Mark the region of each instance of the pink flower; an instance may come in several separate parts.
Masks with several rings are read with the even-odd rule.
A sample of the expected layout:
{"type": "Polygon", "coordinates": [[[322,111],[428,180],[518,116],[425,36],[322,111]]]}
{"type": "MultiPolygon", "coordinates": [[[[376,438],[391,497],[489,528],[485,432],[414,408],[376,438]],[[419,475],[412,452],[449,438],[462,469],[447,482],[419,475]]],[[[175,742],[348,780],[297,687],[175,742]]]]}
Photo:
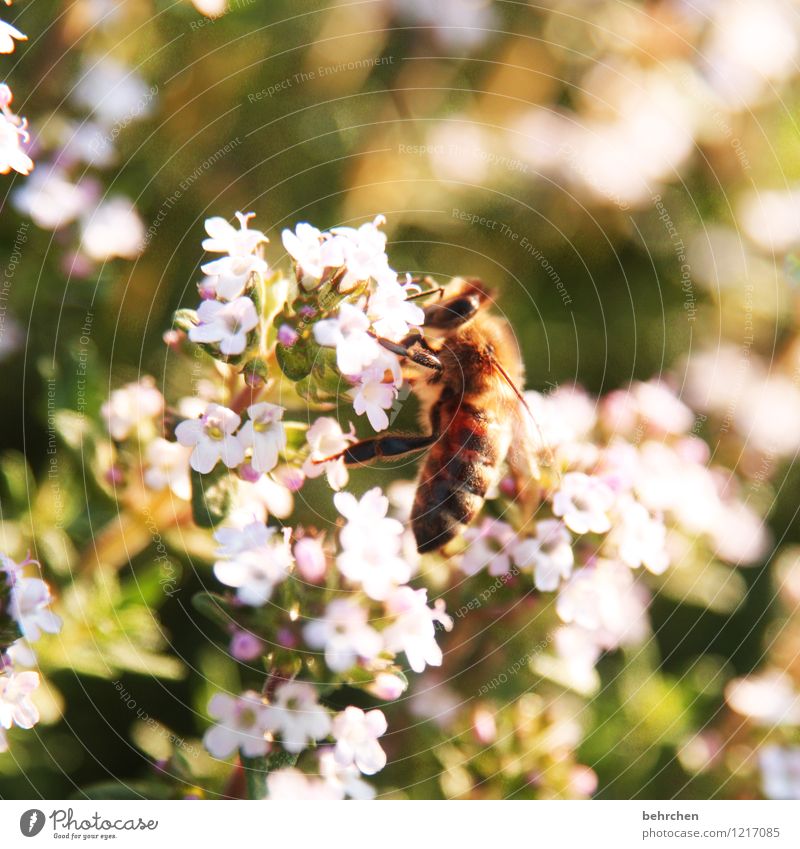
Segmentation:
{"type": "Polygon", "coordinates": [[[304,579],[312,583],[318,583],[323,580],[327,571],[327,559],[321,541],[317,538],[306,536],[296,542],[293,549],[294,558],[300,573],[304,579]]]}
{"type": "Polygon", "coordinates": [[[29,697],[31,693],[38,688],[40,679],[38,673],[29,671],[19,673],[11,672],[0,675],[0,728],[9,729],[15,724],[22,729],[30,729],[39,721],[39,712],[29,697]]]}

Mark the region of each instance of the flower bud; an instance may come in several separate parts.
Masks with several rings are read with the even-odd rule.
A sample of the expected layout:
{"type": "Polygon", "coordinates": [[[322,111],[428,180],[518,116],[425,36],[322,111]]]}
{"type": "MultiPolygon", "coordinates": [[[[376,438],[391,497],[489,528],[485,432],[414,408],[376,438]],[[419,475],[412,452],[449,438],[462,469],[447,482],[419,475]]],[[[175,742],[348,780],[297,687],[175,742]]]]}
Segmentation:
{"type": "Polygon", "coordinates": [[[477,707],[473,713],[472,731],[479,742],[485,745],[489,745],[496,741],[497,735],[497,730],[495,716],[490,710],[485,707],[477,707]]]}
{"type": "Polygon", "coordinates": [[[394,700],[400,697],[407,687],[407,683],[401,678],[393,673],[381,672],[375,677],[374,681],[365,688],[370,694],[376,697],[387,701],[394,700]]]}
{"type": "Polygon", "coordinates": [[[229,649],[232,656],[237,660],[245,662],[254,660],[260,656],[263,652],[264,648],[262,641],[250,632],[240,630],[236,630],[233,635],[231,640],[229,649]]]}
{"type": "Polygon", "coordinates": [[[279,328],[277,334],[277,339],[279,343],[287,347],[291,347],[297,342],[300,337],[297,331],[289,325],[284,323],[279,328]]]}
{"type": "Polygon", "coordinates": [[[302,537],[295,545],[293,551],[295,560],[302,576],[309,582],[318,583],[324,579],[327,568],[326,556],[321,543],[318,539],[311,537],[302,537]]]}

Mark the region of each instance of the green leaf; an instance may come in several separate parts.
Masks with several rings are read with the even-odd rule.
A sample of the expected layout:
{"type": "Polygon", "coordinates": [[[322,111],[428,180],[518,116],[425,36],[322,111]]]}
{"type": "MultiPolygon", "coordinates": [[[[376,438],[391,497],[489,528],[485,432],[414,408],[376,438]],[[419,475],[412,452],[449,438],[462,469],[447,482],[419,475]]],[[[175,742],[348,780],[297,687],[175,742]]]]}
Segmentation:
{"type": "Polygon", "coordinates": [[[11,591],[10,584],[0,578],[0,653],[6,649],[22,635],[21,631],[16,621],[11,615],[9,611],[11,591]]]}
{"type": "Polygon", "coordinates": [[[233,619],[233,608],[223,597],[217,594],[208,592],[198,592],[192,598],[192,604],[196,610],[218,624],[225,629],[229,627],[233,619]]]}
{"type": "Polygon", "coordinates": [[[234,477],[225,467],[220,465],[209,474],[204,475],[192,470],[191,474],[192,508],[194,521],[199,527],[210,528],[215,527],[225,519],[230,509],[234,482],[234,477]]]}
{"type": "Polygon", "coordinates": [[[173,791],[163,783],[152,781],[133,781],[124,783],[110,782],[99,783],[83,789],[74,798],[101,800],[111,800],[150,799],[163,800],[173,798],[173,791]]]}
{"type": "Polygon", "coordinates": [[[300,381],[310,373],[321,347],[309,339],[301,339],[291,346],[286,346],[279,343],[276,346],[276,359],[282,371],[286,377],[293,381],[300,381]]]}
{"type": "Polygon", "coordinates": [[[258,387],[262,386],[267,382],[269,375],[269,370],[266,361],[260,357],[256,357],[247,362],[243,367],[241,371],[246,383],[251,386],[258,387]]]}
{"type": "Polygon", "coordinates": [[[295,765],[299,756],[282,750],[276,750],[267,755],[253,758],[242,756],[241,761],[246,775],[247,798],[253,800],[266,798],[266,780],[269,773],[276,770],[295,765]]]}

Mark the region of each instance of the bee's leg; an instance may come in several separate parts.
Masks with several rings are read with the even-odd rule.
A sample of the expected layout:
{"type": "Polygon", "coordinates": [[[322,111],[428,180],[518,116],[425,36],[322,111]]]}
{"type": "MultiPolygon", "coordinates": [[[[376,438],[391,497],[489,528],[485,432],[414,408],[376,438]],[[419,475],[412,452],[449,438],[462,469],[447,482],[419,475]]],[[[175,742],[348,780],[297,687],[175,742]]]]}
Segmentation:
{"type": "Polygon", "coordinates": [[[377,341],[386,349],[402,357],[406,358],[417,365],[438,372],[442,371],[442,364],[435,352],[431,349],[424,337],[420,334],[413,334],[399,343],[376,336],[377,341]]]}
{"type": "Polygon", "coordinates": [[[340,458],[344,459],[346,465],[358,465],[381,459],[391,459],[427,448],[435,442],[439,435],[435,434],[427,435],[390,434],[384,436],[371,438],[355,443],[336,455],[317,462],[326,462],[340,458]]]}

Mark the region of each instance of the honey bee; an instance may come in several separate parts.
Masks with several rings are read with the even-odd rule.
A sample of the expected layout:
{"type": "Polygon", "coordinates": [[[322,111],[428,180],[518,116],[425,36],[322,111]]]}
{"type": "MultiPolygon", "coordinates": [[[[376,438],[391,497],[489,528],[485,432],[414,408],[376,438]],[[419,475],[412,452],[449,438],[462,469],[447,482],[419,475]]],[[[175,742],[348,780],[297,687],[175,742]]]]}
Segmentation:
{"type": "Polygon", "coordinates": [[[378,459],[397,459],[412,452],[428,450],[418,482],[410,518],[419,553],[437,550],[455,538],[479,513],[489,490],[498,480],[504,460],[536,477],[535,456],[531,446],[529,423],[524,420],[530,413],[518,387],[524,382],[524,368],[511,328],[504,319],[488,311],[493,296],[479,279],[455,280],[445,291],[446,297],[425,307],[424,328],[431,338],[415,333],[398,343],[380,339],[381,344],[418,368],[406,376],[421,403],[420,422],[425,434],[386,434],[354,443],[339,455],[349,465],[365,464],[378,459]]]}

